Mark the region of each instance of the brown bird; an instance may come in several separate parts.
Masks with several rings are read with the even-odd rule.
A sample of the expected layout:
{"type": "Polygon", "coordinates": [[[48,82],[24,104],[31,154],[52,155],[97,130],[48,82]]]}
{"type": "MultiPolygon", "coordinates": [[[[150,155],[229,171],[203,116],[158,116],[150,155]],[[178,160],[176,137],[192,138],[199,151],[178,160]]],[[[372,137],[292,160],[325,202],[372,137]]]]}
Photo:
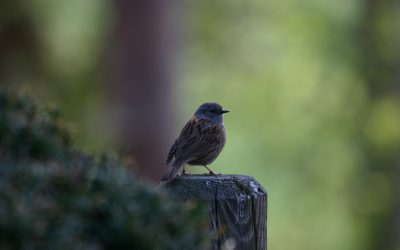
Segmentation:
{"type": "Polygon", "coordinates": [[[168,166],[174,157],[174,160],[161,180],[163,182],[173,180],[182,166],[183,166],[182,174],[185,174],[185,164],[194,165],[202,165],[208,170],[210,174],[214,174],[214,172],[206,166],[214,161],[222,150],[225,144],[226,140],[225,128],[223,122],[223,114],[229,112],[229,111],[222,108],[222,106],[216,103],[203,103],[197,110],[194,115],[186,124],[182,130],[180,136],[176,139],[169,152],[166,162],[168,166]]]}

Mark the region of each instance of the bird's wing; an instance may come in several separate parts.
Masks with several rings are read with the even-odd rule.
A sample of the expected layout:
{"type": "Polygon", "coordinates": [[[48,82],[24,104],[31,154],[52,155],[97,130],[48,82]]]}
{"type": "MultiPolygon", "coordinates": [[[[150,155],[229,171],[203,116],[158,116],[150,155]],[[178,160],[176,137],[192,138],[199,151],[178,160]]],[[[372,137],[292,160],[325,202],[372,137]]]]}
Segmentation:
{"type": "Polygon", "coordinates": [[[171,161],[174,156],[175,156],[177,145],[178,140],[175,140],[174,144],[171,147],[167,157],[166,164],[168,165],[171,161]]]}
{"type": "Polygon", "coordinates": [[[184,127],[178,140],[177,147],[177,152],[180,156],[184,158],[193,157],[205,150],[209,150],[210,146],[218,146],[224,144],[225,137],[218,136],[219,133],[223,132],[224,127],[209,120],[204,119],[192,118],[184,127]]]}

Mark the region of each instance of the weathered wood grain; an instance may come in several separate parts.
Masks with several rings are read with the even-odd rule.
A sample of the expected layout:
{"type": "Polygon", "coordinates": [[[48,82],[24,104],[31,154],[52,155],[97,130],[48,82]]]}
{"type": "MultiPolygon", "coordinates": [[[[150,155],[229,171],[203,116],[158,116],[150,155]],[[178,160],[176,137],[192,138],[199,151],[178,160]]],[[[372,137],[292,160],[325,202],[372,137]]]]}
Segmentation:
{"type": "Polygon", "coordinates": [[[267,193],[263,187],[252,177],[239,175],[186,175],[175,178],[172,182],[162,184],[161,187],[169,193],[174,198],[180,200],[192,200],[206,203],[210,216],[210,228],[215,235],[215,239],[212,244],[211,249],[224,249],[263,250],[267,248],[267,193]]]}

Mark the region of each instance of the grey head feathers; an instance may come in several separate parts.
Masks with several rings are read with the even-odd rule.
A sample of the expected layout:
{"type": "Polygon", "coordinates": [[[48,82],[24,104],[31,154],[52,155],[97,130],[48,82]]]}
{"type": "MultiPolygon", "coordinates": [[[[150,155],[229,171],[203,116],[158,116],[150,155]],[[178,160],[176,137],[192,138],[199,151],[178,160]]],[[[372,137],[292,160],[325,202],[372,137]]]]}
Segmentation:
{"type": "Polygon", "coordinates": [[[208,102],[201,105],[197,110],[194,115],[196,117],[200,119],[210,119],[215,122],[220,124],[223,123],[223,114],[229,112],[229,111],[222,108],[222,106],[217,103],[208,102]]]}

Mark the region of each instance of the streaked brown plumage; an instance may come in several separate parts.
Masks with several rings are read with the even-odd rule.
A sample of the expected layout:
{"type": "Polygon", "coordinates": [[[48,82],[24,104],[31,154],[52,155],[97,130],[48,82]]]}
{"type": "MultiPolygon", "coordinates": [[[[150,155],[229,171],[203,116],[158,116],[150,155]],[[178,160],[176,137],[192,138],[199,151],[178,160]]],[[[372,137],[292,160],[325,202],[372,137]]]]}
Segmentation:
{"type": "Polygon", "coordinates": [[[202,165],[208,169],[213,175],[213,172],[206,166],[214,161],[222,150],[226,142],[225,129],[222,115],[230,111],[228,111],[223,109],[219,104],[213,103],[206,103],[201,105],[194,115],[186,124],[182,130],[180,136],[175,141],[171,148],[166,161],[167,165],[171,163],[172,159],[175,158],[167,172],[162,179],[162,181],[170,181],[175,178],[176,175],[180,168],[186,163],[190,165],[202,165]]]}

